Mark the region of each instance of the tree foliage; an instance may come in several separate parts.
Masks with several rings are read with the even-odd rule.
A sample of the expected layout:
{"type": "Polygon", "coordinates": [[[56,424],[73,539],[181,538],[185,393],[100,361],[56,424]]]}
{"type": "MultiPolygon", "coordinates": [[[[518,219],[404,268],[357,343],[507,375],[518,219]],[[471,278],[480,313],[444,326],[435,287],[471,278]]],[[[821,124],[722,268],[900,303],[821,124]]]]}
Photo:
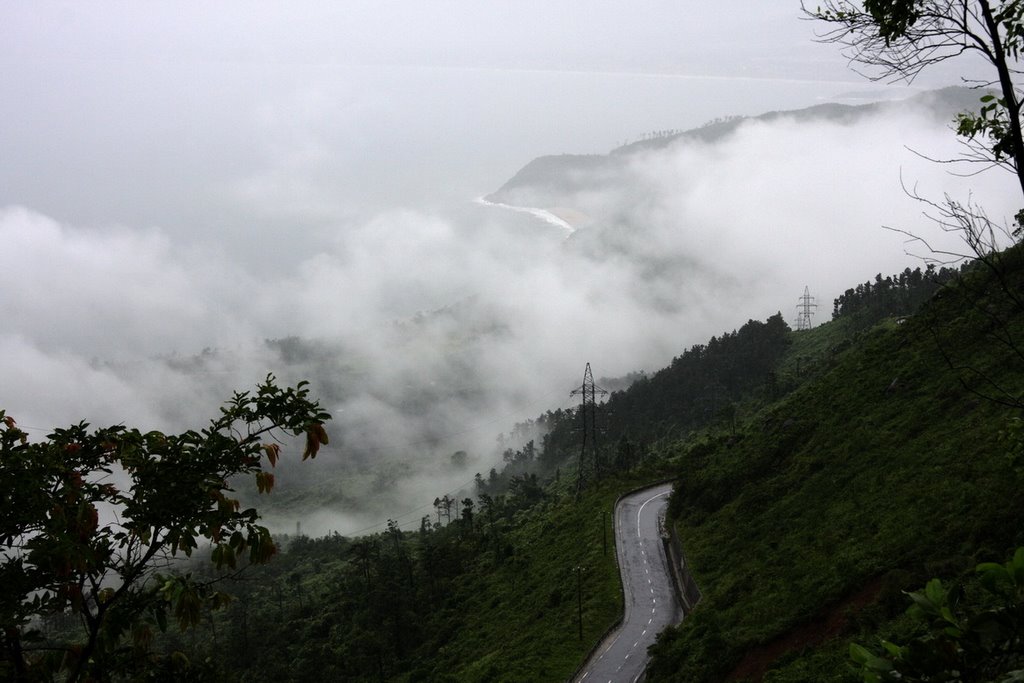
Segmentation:
{"type": "Polygon", "coordinates": [[[178,555],[190,556],[202,540],[212,544],[211,560],[218,568],[235,569],[241,563],[265,563],[276,549],[255,508],[242,509],[231,483],[252,476],[260,493],[273,489],[274,475],[263,467],[264,459],[272,468],[282,453],[276,435],[306,436],[303,459],[314,457],[328,438],[322,424],[331,417],[309,397],[305,382],[282,390],[270,375],[254,392],[237,392],[205,430],[171,434],[115,426],[93,430],[84,422],[54,431],[43,441],[31,441],[13,418],[0,411],[0,545],[0,621],[4,630],[0,673],[14,680],[49,680],[56,676],[72,681],[107,678],[113,673],[155,669],[147,649],[155,628],[164,631],[170,618],[183,630],[198,623],[203,607],[221,607],[230,599],[212,583],[165,572],[178,555]],[[71,614],[80,624],[76,635],[60,642],[45,641],[38,627],[43,617],[71,614]]]}
{"type": "MultiPolygon", "coordinates": [[[[611,393],[607,401],[597,405],[595,411],[601,467],[624,473],[641,464],[653,440],[716,424],[736,422],[736,403],[763,392],[767,380],[792,342],[791,331],[779,312],[763,321],[749,320],[738,329],[710,338],[707,343],[694,345],[672,360],[671,365],[649,376],[640,372],[630,376],[625,388],[611,393]]],[[[528,478],[532,472],[544,477],[560,477],[572,472],[579,454],[581,413],[578,407],[550,411],[513,429],[509,439],[524,443],[520,449],[506,448],[503,455],[506,466],[502,471],[492,470],[488,479],[479,474],[475,485],[478,492],[493,495],[507,491],[511,502],[530,504],[539,497],[534,483],[528,478]]]]}
{"type": "Polygon", "coordinates": [[[912,602],[908,613],[926,628],[925,633],[901,645],[883,640],[878,653],[855,643],[850,645],[850,655],[865,683],[881,683],[891,681],[998,681],[1006,683],[1024,681],[1024,548],[1019,548],[1007,563],[981,563],[975,569],[988,604],[965,599],[962,585],[944,586],[938,578],[930,580],[923,591],[907,593],[912,602]]]}
{"type": "Polygon", "coordinates": [[[941,62],[968,54],[978,55],[991,66],[991,77],[973,85],[995,89],[996,94],[984,93],[978,111],[962,113],[956,118],[957,132],[966,139],[970,150],[964,159],[1003,166],[1017,175],[1021,190],[1024,195],[1024,139],[1021,127],[1021,94],[1015,83],[1021,51],[1024,46],[1024,2],[1017,0],[998,2],[987,0],[826,0],[812,11],[803,4],[805,15],[830,25],[822,40],[842,44],[852,62],[866,68],[866,76],[875,79],[912,80],[923,71],[941,62]]]}
{"type": "Polygon", "coordinates": [[[864,326],[873,325],[886,316],[911,315],[944,285],[958,276],[958,270],[944,267],[937,268],[930,263],[925,270],[906,268],[903,272],[883,278],[879,272],[872,281],[868,281],[849,288],[834,300],[832,319],[855,316],[863,319],[864,326]]]}

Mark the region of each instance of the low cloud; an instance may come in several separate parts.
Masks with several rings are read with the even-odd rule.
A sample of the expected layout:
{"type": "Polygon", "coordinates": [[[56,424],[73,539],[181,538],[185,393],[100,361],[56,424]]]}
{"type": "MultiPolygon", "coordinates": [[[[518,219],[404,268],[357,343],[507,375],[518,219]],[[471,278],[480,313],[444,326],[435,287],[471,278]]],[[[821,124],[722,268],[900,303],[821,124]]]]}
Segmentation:
{"type": "MultiPolygon", "coordinates": [[[[524,214],[467,202],[450,210],[387,210],[365,219],[339,218],[331,205],[313,214],[316,241],[296,267],[280,269],[272,246],[258,260],[188,241],[155,227],[65,224],[25,206],[0,209],[0,320],[0,405],[25,425],[41,429],[85,419],[95,424],[121,423],[165,430],[199,426],[235,388],[247,388],[271,371],[288,383],[308,377],[334,416],[332,447],[314,467],[386,471],[385,463],[405,463],[391,486],[375,491],[372,475],[314,527],[307,509],[304,531],[352,530],[387,509],[399,510],[465,483],[495,463],[494,437],[515,422],[570,403],[568,394],[588,361],[604,377],[658,368],[692,344],[780,310],[790,320],[805,285],[819,298],[818,323],[829,316],[832,298],[859,281],[921,264],[904,253],[904,237],[880,228],[884,223],[924,234],[934,229],[900,187],[901,177],[929,196],[972,193],[996,217],[1016,212],[1012,183],[995,173],[964,181],[906,149],[942,157],[958,152],[951,131],[923,113],[879,113],[854,123],[787,120],[745,123],[719,143],[683,143],[629,158],[617,173],[566,199],[566,208],[586,211],[592,221],[566,241],[565,232],[524,214]],[[465,470],[452,467],[449,456],[460,449],[474,458],[465,470]],[[346,507],[374,497],[370,513],[346,507]]],[[[320,182],[302,176],[310,158],[303,152],[292,166],[272,168],[238,190],[248,212],[270,216],[320,182]]],[[[304,487],[309,473],[301,471],[282,477],[304,487]]]]}

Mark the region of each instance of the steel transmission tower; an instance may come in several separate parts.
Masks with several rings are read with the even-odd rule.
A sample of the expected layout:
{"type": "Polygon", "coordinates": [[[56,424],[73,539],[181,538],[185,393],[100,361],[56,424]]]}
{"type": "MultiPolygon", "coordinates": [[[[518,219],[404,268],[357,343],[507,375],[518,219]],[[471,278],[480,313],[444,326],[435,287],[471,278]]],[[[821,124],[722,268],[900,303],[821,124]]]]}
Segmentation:
{"type": "Polygon", "coordinates": [[[582,422],[582,435],[581,448],[578,465],[577,488],[577,497],[580,493],[583,485],[585,463],[587,459],[587,452],[589,446],[595,479],[600,477],[600,466],[597,442],[596,407],[596,396],[606,396],[609,392],[595,385],[589,361],[585,369],[583,383],[581,387],[572,391],[571,396],[581,395],[580,413],[582,422]]]}
{"type": "Polygon", "coordinates": [[[809,294],[809,288],[805,286],[804,294],[799,298],[799,303],[797,307],[798,312],[796,324],[797,331],[811,329],[812,325],[812,317],[818,304],[814,303],[814,297],[809,294]]]}

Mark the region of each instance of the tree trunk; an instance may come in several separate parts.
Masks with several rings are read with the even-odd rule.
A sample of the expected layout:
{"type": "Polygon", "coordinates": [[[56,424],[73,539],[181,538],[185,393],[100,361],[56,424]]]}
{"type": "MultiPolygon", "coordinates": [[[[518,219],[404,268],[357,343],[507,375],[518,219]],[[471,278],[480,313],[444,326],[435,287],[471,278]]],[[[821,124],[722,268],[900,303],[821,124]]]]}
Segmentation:
{"type": "Polygon", "coordinates": [[[992,42],[993,54],[993,63],[997,70],[1001,92],[1006,107],[1009,120],[1014,169],[1017,177],[1024,198],[1024,135],[1022,131],[1020,119],[1021,103],[1018,99],[1015,91],[1011,73],[997,23],[988,0],[978,0],[984,20],[992,42]]]}

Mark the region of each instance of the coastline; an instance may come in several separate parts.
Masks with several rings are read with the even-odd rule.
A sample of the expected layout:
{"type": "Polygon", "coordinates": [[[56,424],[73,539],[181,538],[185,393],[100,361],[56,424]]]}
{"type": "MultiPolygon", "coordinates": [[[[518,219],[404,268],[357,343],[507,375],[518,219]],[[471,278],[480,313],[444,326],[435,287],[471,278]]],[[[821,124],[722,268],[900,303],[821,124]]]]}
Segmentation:
{"type": "Polygon", "coordinates": [[[553,226],[561,229],[565,231],[567,237],[574,233],[577,228],[573,224],[549,210],[532,207],[523,207],[497,202],[493,202],[482,196],[472,201],[482,205],[496,207],[531,215],[553,226]]]}

